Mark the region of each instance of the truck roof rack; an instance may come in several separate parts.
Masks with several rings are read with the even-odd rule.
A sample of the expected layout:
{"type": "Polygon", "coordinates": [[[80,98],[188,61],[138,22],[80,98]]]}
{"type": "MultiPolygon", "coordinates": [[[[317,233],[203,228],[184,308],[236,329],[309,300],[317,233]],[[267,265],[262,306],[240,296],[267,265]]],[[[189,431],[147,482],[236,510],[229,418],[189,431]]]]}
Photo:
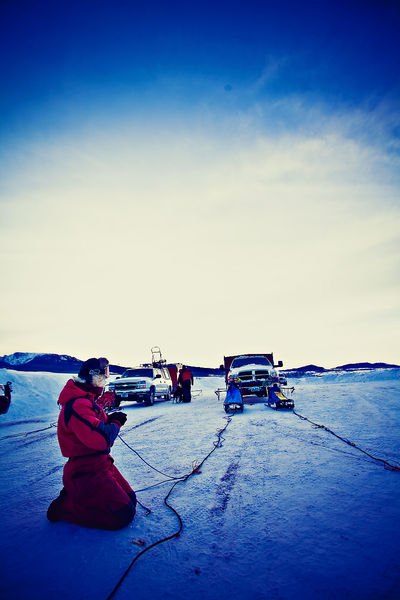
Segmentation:
{"type": "Polygon", "coordinates": [[[152,358],[152,366],[157,367],[161,367],[166,365],[166,360],[162,358],[162,354],[160,348],[157,346],[155,346],[151,348],[152,358]]]}

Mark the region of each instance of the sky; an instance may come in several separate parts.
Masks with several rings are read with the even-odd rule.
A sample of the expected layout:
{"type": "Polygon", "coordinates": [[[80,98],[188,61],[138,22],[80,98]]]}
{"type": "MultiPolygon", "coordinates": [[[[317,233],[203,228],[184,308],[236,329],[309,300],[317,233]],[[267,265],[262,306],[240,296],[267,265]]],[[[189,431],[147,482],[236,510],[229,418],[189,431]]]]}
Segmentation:
{"type": "Polygon", "coordinates": [[[133,365],[150,360],[150,348],[158,344],[167,360],[212,367],[221,364],[225,355],[272,351],[288,368],[312,363],[328,367],[359,361],[400,363],[400,197],[400,97],[399,54],[400,6],[398,2],[312,1],[148,2],[83,0],[79,2],[13,0],[0,3],[2,91],[0,95],[0,214],[1,293],[0,354],[19,352],[52,352],[79,357],[107,356],[113,364],[133,365]]]}

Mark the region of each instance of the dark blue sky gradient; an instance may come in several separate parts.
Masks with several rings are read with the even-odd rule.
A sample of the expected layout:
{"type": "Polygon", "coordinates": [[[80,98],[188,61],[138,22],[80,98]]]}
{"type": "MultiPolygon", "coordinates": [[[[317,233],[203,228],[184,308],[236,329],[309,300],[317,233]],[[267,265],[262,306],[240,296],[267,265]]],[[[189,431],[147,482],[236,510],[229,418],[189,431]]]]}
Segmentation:
{"type": "MultiPolygon", "coordinates": [[[[3,89],[0,100],[2,120],[0,133],[16,136],[28,128],[51,128],[86,117],[91,111],[118,104],[125,96],[138,105],[143,101],[148,107],[176,102],[186,107],[207,95],[212,87],[228,93],[254,86],[266,67],[276,64],[280,67],[266,83],[252,92],[260,97],[280,98],[293,94],[304,94],[334,106],[341,103],[372,108],[383,99],[397,109],[400,94],[399,75],[400,2],[372,1],[294,1],[162,2],[65,0],[2,1],[0,11],[0,35],[3,89]]],[[[238,103],[255,100],[242,95],[238,103]]]]}

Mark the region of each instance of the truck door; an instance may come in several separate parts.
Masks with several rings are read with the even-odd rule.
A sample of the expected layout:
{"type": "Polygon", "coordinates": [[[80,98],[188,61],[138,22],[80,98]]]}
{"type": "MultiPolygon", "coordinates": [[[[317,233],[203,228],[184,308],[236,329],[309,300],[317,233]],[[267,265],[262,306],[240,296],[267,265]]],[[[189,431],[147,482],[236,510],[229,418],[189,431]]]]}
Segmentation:
{"type": "Polygon", "coordinates": [[[169,386],[169,381],[167,373],[167,370],[164,368],[161,369],[162,374],[163,390],[165,394],[168,392],[169,386]]]}
{"type": "Polygon", "coordinates": [[[163,395],[165,392],[165,382],[163,376],[162,370],[157,368],[158,369],[154,369],[154,383],[156,391],[156,395],[159,396],[163,395]]]}

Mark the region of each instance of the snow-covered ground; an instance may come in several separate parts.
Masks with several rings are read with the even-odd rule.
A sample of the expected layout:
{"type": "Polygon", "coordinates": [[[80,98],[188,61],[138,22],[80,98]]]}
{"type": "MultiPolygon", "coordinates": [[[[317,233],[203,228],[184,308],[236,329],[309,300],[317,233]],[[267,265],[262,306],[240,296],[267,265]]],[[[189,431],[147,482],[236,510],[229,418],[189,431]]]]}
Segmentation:
{"type": "MultiPolygon", "coordinates": [[[[116,593],[115,599],[156,600],[160,599],[189,600],[396,599],[400,598],[400,472],[392,472],[335,437],[288,412],[278,412],[257,403],[233,417],[223,437],[223,443],[202,466],[201,472],[176,486],[169,499],[185,523],[181,536],[151,549],[137,561],[116,593]]],[[[162,503],[171,482],[137,494],[140,501],[153,511],[148,517],[140,506],[131,525],[117,532],[91,530],[65,523],[49,524],[45,515],[49,502],[60,492],[63,461],[59,451],[54,423],[58,417],[57,396],[68,376],[61,374],[28,373],[0,370],[0,383],[13,380],[14,392],[9,413],[0,417],[1,526],[0,597],[8,599],[105,600],[140,548],[134,542],[142,538],[148,545],[178,530],[177,517],[162,503]]],[[[374,456],[400,464],[400,370],[391,370],[308,377],[288,382],[296,386],[294,397],[297,411],[359,445],[374,456]]],[[[186,475],[213,447],[216,431],[226,425],[225,414],[213,391],[224,384],[221,378],[197,379],[194,388],[203,391],[189,404],[159,403],[152,407],[125,405],[128,420],[121,432],[123,439],[161,471],[174,475],[186,475]]],[[[119,469],[137,490],[162,480],[117,438],[112,453],[119,469]]]]}

